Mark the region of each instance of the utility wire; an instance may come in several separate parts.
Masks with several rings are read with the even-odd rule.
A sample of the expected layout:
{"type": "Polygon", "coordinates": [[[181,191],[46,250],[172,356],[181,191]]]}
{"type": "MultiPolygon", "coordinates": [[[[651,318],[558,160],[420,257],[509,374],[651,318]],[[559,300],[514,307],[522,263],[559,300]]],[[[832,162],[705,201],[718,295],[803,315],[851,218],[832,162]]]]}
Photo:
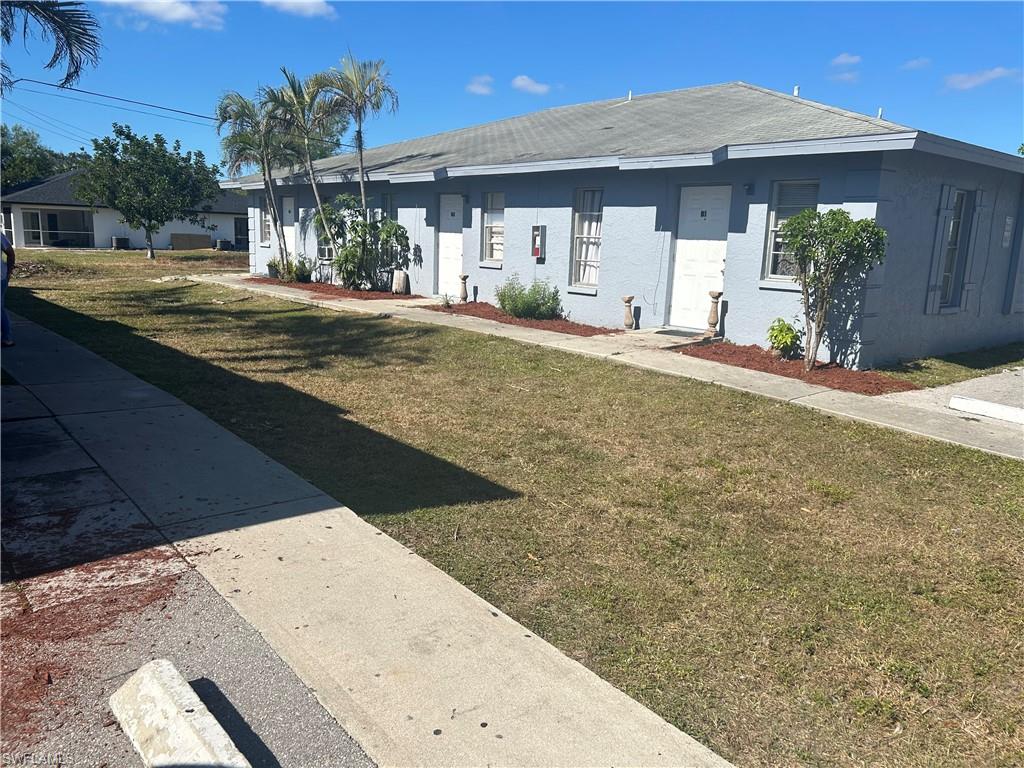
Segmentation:
{"type": "Polygon", "coordinates": [[[117,96],[92,91],[70,86],[61,86],[56,84],[29,78],[21,78],[13,82],[29,82],[62,90],[68,90],[109,99],[172,112],[213,121],[217,121],[215,117],[179,109],[117,96]]]}
{"type": "Polygon", "coordinates": [[[57,129],[66,131],[84,137],[84,141],[90,141],[94,138],[101,138],[98,134],[92,133],[80,128],[76,125],[35,110],[13,101],[8,97],[7,102],[18,109],[31,115],[52,125],[57,129]]]}
{"type": "Polygon", "coordinates": [[[198,125],[208,128],[213,128],[210,124],[184,118],[176,117],[172,115],[163,115],[156,113],[93,100],[80,98],[64,94],[51,93],[22,87],[23,92],[60,98],[124,111],[147,115],[165,119],[169,119],[191,124],[198,125]]]}
{"type": "MultiPolygon", "coordinates": [[[[21,78],[13,82],[30,82],[61,90],[68,90],[108,99],[115,100],[195,117],[214,122],[218,122],[216,117],[165,106],[68,86],[64,87],[55,84],[28,78],[21,78]]],[[[186,123],[210,127],[214,127],[197,121],[130,108],[88,99],[78,98],[69,95],[35,90],[22,87],[23,91],[40,95],[57,97],[85,103],[147,115],[175,120],[186,123]]],[[[310,137],[311,142],[352,149],[357,149],[355,144],[344,142],[336,142],[326,139],[310,137]]],[[[292,138],[302,140],[302,136],[291,133],[284,133],[292,138]]]]}
{"type": "Polygon", "coordinates": [[[73,142],[81,144],[83,140],[52,126],[36,122],[26,117],[19,115],[14,115],[18,120],[45,132],[57,135],[73,142]]]}

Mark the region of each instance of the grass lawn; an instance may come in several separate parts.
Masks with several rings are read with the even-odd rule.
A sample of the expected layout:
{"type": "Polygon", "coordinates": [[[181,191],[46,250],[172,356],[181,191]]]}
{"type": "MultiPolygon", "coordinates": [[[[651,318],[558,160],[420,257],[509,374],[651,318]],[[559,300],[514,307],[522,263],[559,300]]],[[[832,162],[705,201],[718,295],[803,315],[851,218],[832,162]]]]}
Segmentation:
{"type": "Polygon", "coordinates": [[[1024,366],[1024,341],[1003,346],[910,361],[879,369],[883,373],[893,377],[910,381],[920,387],[937,387],[999,372],[1006,369],[1024,366]]]}
{"type": "Polygon", "coordinates": [[[740,765],[1019,765],[1024,759],[1024,464],[853,422],[726,389],[461,331],[300,306],[207,285],[151,281],[152,264],[83,273],[69,258],[62,274],[15,278],[8,295],[12,307],[177,395],[307,478],[641,702],[740,765]]]}

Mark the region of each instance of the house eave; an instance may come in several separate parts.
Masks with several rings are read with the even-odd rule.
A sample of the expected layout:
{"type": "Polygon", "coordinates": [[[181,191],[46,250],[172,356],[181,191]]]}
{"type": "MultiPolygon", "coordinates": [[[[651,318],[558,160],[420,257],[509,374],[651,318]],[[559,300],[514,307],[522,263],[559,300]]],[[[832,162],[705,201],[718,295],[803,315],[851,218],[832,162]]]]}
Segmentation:
{"type": "MultiPolygon", "coordinates": [[[[392,183],[423,183],[452,178],[611,168],[622,170],[650,170],[718,165],[729,160],[849,153],[915,150],[995,167],[1016,172],[1024,172],[1024,158],[918,131],[905,131],[846,137],[749,144],[725,145],[708,152],[639,157],[604,156],[495,164],[442,167],[420,171],[391,173],[384,171],[372,171],[367,180],[392,183]]],[[[352,183],[353,175],[335,173],[320,176],[321,183],[352,183]]],[[[263,185],[258,182],[221,181],[222,188],[260,189],[263,185]]],[[[303,183],[293,178],[278,178],[274,184],[283,185],[303,183]]]]}

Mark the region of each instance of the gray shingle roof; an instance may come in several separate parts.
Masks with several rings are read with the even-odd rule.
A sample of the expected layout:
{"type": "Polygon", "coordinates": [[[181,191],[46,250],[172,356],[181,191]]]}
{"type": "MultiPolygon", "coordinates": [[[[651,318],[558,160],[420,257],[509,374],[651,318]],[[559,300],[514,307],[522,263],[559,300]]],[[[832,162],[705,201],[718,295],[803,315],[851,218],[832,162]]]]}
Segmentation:
{"type": "MultiPolygon", "coordinates": [[[[15,204],[66,206],[83,206],[87,205],[74,193],[73,180],[82,170],[73,170],[47,178],[35,185],[4,194],[1,201],[5,204],[15,204]]],[[[247,196],[231,191],[224,191],[211,206],[211,213],[247,214],[247,196]]]]}
{"type": "MultiPolygon", "coordinates": [[[[612,156],[635,158],[710,152],[725,145],[766,143],[795,140],[836,138],[906,132],[912,128],[743,83],[735,82],[665,92],[559,107],[476,126],[395,143],[367,150],[365,156],[368,172],[409,173],[462,166],[491,165],[612,156]]],[[[349,175],[357,172],[355,154],[347,153],[315,162],[317,172],[349,175]]],[[[260,176],[252,175],[238,181],[256,182],[260,176]]],[[[289,176],[284,170],[274,176],[289,176]]]]}

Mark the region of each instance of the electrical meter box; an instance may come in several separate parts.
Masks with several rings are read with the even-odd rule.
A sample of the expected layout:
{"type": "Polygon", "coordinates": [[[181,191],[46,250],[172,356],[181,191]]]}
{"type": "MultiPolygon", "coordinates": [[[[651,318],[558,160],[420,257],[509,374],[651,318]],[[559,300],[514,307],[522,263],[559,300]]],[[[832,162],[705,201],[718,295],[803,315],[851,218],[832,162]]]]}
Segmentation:
{"type": "Polygon", "coordinates": [[[541,263],[545,262],[546,246],[546,225],[533,225],[532,230],[531,245],[532,255],[536,262],[541,263]]]}

